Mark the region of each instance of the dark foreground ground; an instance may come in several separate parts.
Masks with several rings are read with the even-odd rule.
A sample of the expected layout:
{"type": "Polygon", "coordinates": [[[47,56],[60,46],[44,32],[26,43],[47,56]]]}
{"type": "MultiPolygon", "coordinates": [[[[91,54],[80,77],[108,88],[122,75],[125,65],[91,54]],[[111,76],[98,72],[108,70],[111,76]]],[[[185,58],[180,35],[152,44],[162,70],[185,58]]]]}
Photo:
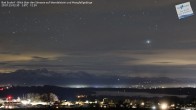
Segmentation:
{"type": "MultiPolygon", "coordinates": [[[[20,108],[16,109],[10,109],[13,110],[153,110],[149,108],[150,109],[146,109],[138,108],[139,109],[136,108],[132,109],[134,108],[129,109],[131,108],[127,109],[129,108],[30,108],[32,109],[28,108],[29,109],[25,108],[20,108]]],[[[0,109],[1,110],[11,110],[9,109],[0,109]]],[[[181,110],[179,109],[174,109],[177,110],[181,110]]],[[[155,109],[158,110],[160,109],[155,109]]],[[[172,110],[174,110],[173,108],[172,110]]]]}

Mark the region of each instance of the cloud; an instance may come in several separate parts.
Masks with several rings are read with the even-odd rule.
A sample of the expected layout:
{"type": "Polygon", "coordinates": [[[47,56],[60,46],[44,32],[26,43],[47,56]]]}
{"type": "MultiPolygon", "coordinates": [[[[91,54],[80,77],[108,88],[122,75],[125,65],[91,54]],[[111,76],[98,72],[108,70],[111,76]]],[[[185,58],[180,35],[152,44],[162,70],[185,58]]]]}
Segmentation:
{"type": "Polygon", "coordinates": [[[4,62],[0,62],[0,65],[6,65],[8,63],[4,62]]]}
{"type": "Polygon", "coordinates": [[[169,64],[174,62],[154,62],[152,63],[162,64],[160,63],[165,64],[169,64]]]}
{"type": "Polygon", "coordinates": [[[125,61],[124,64],[127,65],[172,65],[183,65],[196,64],[196,56],[195,58],[196,51],[192,49],[183,50],[182,48],[181,50],[175,49],[176,50],[172,49],[168,50],[150,50],[153,52],[150,54],[141,53],[141,54],[136,52],[136,54],[134,51],[117,53],[120,57],[121,56],[125,57],[130,58],[128,57],[132,58],[139,59],[141,60],[133,61],[125,61]]]}
{"type": "MultiPolygon", "coordinates": [[[[5,73],[10,72],[12,72],[16,70],[26,68],[30,69],[34,69],[41,67],[46,67],[48,66],[44,66],[47,65],[46,63],[52,62],[56,60],[57,59],[59,59],[57,58],[65,55],[57,53],[49,53],[51,52],[42,53],[44,52],[40,53],[39,52],[33,53],[17,53],[7,52],[3,52],[1,53],[0,54],[0,58],[1,64],[0,62],[1,67],[0,68],[0,72],[7,72],[5,73]],[[39,65],[39,66],[35,66],[38,65],[39,65]]],[[[49,65],[51,64],[47,64],[49,65]]]]}
{"type": "Polygon", "coordinates": [[[111,51],[103,53],[95,52],[90,52],[68,53],[60,56],[60,55],[41,54],[34,56],[31,54],[27,55],[32,59],[27,61],[8,62],[4,67],[0,67],[4,70],[3,68],[10,68],[10,70],[24,69],[31,69],[46,68],[58,72],[66,72],[83,71],[88,72],[93,75],[94,74],[101,75],[106,74],[110,75],[117,74],[120,76],[151,76],[182,77],[186,77],[187,74],[192,77],[195,77],[194,73],[196,72],[195,67],[196,62],[195,51],[191,49],[192,50],[148,50],[130,51],[126,50],[122,51],[111,51]]]}
{"type": "Polygon", "coordinates": [[[47,53],[49,52],[45,53],[38,53],[40,52],[34,53],[20,53],[14,54],[16,53],[11,53],[7,52],[9,53],[3,53],[1,54],[0,52],[0,60],[6,62],[6,61],[9,62],[18,62],[16,61],[20,62],[21,60],[21,62],[25,61],[23,62],[27,61],[26,62],[34,60],[53,60],[61,56],[62,56],[62,54],[54,53],[47,53]]]}
{"type": "Polygon", "coordinates": [[[32,56],[34,62],[35,61],[47,61],[51,59],[43,57],[37,56],[32,56]]]}
{"type": "Polygon", "coordinates": [[[16,52],[3,51],[1,51],[0,54],[11,55],[9,54],[14,55],[20,55],[20,53],[16,52]]]}

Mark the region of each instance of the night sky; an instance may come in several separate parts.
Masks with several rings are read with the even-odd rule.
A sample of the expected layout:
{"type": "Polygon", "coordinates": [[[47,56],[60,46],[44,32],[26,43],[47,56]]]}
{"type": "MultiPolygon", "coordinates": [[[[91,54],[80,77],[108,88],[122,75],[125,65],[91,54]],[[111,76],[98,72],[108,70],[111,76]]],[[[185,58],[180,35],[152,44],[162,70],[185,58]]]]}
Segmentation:
{"type": "Polygon", "coordinates": [[[183,19],[179,20],[176,12],[175,5],[189,1],[190,2],[194,12],[196,12],[196,0],[92,0],[92,5],[39,5],[36,7],[21,8],[5,7],[0,7],[0,70],[1,74],[13,72],[20,69],[31,70],[45,68],[50,71],[64,74],[65,73],[82,71],[94,75],[122,76],[131,77],[158,77],[181,78],[196,78],[196,15],[183,19]]]}

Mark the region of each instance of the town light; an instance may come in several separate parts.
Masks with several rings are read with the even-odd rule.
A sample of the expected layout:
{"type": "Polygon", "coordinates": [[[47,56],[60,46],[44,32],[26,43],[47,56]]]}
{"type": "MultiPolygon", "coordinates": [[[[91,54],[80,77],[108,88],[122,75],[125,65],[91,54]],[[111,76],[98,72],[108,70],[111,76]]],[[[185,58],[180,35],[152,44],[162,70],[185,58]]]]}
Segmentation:
{"type": "Polygon", "coordinates": [[[5,88],[0,88],[0,91],[3,91],[4,89],[5,88]]]}
{"type": "Polygon", "coordinates": [[[155,110],[156,108],[156,106],[152,106],[152,109],[155,110]]]}
{"type": "Polygon", "coordinates": [[[21,103],[24,105],[30,104],[30,99],[26,100],[22,100],[21,103]]]}
{"type": "Polygon", "coordinates": [[[144,106],[146,104],[143,102],[142,101],[141,106],[144,106]]]}
{"type": "Polygon", "coordinates": [[[8,97],[7,95],[7,100],[12,100],[12,96],[10,94],[8,97]]]}
{"type": "Polygon", "coordinates": [[[166,110],[168,108],[168,104],[166,103],[161,103],[160,107],[161,109],[162,110],[166,110]]]}

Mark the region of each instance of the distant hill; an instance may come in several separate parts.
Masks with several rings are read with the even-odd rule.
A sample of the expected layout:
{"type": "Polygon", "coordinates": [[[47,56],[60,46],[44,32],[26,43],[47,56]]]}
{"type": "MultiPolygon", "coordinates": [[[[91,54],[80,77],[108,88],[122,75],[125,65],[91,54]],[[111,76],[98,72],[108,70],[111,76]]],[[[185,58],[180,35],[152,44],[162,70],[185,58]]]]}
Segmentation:
{"type": "Polygon", "coordinates": [[[91,74],[81,71],[78,72],[60,73],[49,71],[46,69],[37,69],[35,70],[18,70],[14,72],[8,73],[1,73],[0,76],[0,84],[8,84],[25,86],[32,85],[56,85],[66,87],[129,87],[133,85],[140,85],[148,86],[152,85],[165,86],[169,85],[175,87],[180,87],[188,85],[195,84],[196,83],[196,79],[187,79],[183,78],[179,79],[175,79],[164,77],[151,77],[153,78],[145,77],[131,77],[117,76],[99,75],[101,76],[91,74]]]}

